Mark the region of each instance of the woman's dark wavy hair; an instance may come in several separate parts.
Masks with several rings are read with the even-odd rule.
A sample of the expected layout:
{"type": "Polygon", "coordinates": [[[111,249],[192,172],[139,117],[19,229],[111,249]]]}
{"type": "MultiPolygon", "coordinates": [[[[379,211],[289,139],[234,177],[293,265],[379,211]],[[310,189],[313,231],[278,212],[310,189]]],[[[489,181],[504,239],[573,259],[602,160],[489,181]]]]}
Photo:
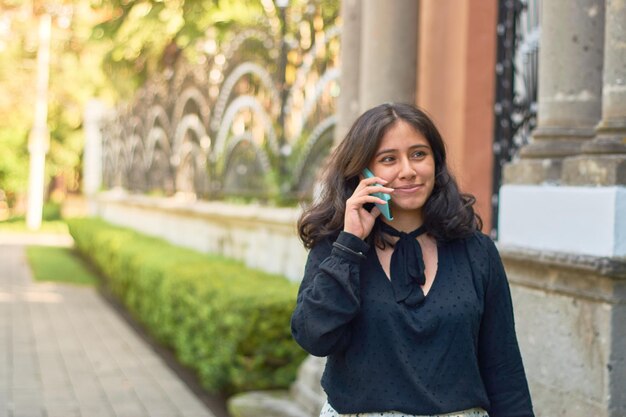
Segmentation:
{"type": "MultiPolygon", "coordinates": [[[[373,108],[362,114],[354,123],[344,139],[331,154],[327,163],[327,169],[321,183],[321,193],[311,206],[305,208],[298,222],[298,233],[306,248],[311,248],[323,239],[336,236],[344,228],[344,216],[347,199],[352,195],[360,180],[359,174],[367,167],[374,156],[382,138],[389,129],[400,120],[410,124],[428,140],[433,152],[435,163],[435,183],[432,193],[423,207],[424,224],[428,233],[440,241],[465,237],[482,228],[482,221],[472,208],[476,200],[473,195],[460,193],[456,181],[447,168],[445,145],[439,132],[432,121],[424,111],[412,105],[395,103],[386,103],[373,108]]],[[[376,226],[366,241],[380,243],[378,228],[376,226]]]]}

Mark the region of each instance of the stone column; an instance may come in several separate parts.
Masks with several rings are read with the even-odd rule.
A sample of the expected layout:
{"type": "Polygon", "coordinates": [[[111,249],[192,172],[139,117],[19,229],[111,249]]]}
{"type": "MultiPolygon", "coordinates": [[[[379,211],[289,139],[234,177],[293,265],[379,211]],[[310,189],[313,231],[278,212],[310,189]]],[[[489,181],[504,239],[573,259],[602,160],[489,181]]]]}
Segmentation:
{"type": "Polygon", "coordinates": [[[418,23],[418,8],[419,2],[415,0],[394,0],[392,5],[387,0],[362,0],[361,54],[360,69],[360,110],[364,111],[372,107],[385,102],[402,102],[414,104],[416,100],[416,82],[418,23]]]}
{"type": "Polygon", "coordinates": [[[360,64],[361,50],[361,29],[362,13],[361,0],[343,0],[341,6],[342,27],[341,38],[340,63],[341,72],[340,79],[340,94],[337,101],[337,123],[335,129],[335,143],[341,141],[348,131],[351,125],[360,114],[359,97],[360,64]]]}
{"type": "Polygon", "coordinates": [[[597,126],[595,139],[582,147],[583,155],[567,159],[564,163],[563,182],[572,185],[626,185],[626,5],[623,1],[606,0],[606,25],[605,29],[602,119],[597,126]]]}
{"type": "Polygon", "coordinates": [[[621,417],[626,416],[626,329],[626,186],[626,141],[626,6],[623,1],[607,0],[606,5],[590,0],[544,0],[540,61],[539,127],[534,135],[535,142],[522,150],[522,159],[508,171],[507,184],[500,189],[499,245],[516,302],[517,328],[535,408],[538,415],[621,417]],[[598,44],[601,32],[604,52],[598,44]],[[603,72],[603,84],[599,84],[599,76],[603,72]],[[598,100],[602,90],[602,105],[598,100]]]}
{"type": "Polygon", "coordinates": [[[580,153],[581,144],[595,137],[595,127],[601,116],[602,69],[604,37],[604,0],[551,0],[542,2],[541,40],[539,58],[538,125],[533,134],[533,141],[520,150],[521,160],[505,167],[504,178],[506,183],[538,184],[545,182],[559,182],[561,175],[562,158],[580,153]]]}
{"type": "Polygon", "coordinates": [[[83,161],[83,192],[88,202],[88,210],[90,215],[97,215],[97,208],[96,197],[102,186],[102,160],[103,156],[102,149],[102,136],[100,128],[106,111],[105,105],[101,102],[95,99],[87,102],[84,113],[84,128],[85,141],[83,161]]]}

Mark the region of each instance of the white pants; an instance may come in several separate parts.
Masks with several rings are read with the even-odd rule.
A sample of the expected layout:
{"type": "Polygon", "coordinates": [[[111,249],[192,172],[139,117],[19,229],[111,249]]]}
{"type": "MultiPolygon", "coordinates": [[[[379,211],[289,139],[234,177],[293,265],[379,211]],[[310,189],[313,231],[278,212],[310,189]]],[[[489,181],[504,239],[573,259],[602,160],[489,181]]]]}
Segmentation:
{"type": "Polygon", "coordinates": [[[382,412],[350,414],[339,414],[327,401],[321,410],[320,417],[489,417],[488,413],[483,408],[474,408],[470,409],[446,414],[430,415],[409,415],[401,412],[393,411],[382,412]]]}

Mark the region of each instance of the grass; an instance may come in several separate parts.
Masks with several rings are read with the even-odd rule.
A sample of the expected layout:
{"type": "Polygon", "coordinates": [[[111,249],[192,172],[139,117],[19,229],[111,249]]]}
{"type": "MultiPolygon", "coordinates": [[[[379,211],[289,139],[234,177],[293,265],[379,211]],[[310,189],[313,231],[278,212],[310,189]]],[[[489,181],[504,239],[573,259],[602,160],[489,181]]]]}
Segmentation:
{"type": "Polygon", "coordinates": [[[23,217],[18,217],[3,221],[0,221],[0,232],[17,233],[38,233],[42,232],[47,233],[54,233],[67,234],[69,233],[67,225],[63,220],[47,220],[43,221],[39,230],[33,231],[27,228],[26,223],[23,217]]]}
{"type": "Polygon", "coordinates": [[[51,233],[68,234],[69,232],[67,225],[62,219],[61,210],[61,205],[58,203],[50,202],[46,202],[43,207],[42,214],[42,221],[40,229],[35,231],[28,229],[24,215],[15,215],[11,216],[7,219],[0,221],[0,233],[4,232],[25,233],[51,233]]]}
{"type": "Polygon", "coordinates": [[[31,266],[35,280],[39,281],[58,282],[69,283],[83,285],[94,285],[98,279],[95,274],[90,271],[83,261],[71,248],[40,246],[31,246],[27,248],[27,257],[31,266]]]}

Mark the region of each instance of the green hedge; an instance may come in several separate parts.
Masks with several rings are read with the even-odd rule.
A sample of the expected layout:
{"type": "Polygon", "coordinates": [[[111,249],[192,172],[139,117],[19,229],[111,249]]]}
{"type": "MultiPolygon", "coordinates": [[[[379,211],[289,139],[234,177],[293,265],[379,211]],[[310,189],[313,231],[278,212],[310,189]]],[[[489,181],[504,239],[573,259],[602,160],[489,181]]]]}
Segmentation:
{"type": "Polygon", "coordinates": [[[182,363],[196,370],[204,387],[211,392],[231,393],[249,390],[286,387],[293,381],[298,366],[306,355],[290,337],[289,318],[295,304],[297,287],[283,278],[247,268],[238,262],[174,246],[162,240],[142,235],[131,230],[113,226],[99,219],[69,219],[69,228],[79,251],[97,267],[105,278],[107,287],[158,340],[173,349],[182,363]]]}

